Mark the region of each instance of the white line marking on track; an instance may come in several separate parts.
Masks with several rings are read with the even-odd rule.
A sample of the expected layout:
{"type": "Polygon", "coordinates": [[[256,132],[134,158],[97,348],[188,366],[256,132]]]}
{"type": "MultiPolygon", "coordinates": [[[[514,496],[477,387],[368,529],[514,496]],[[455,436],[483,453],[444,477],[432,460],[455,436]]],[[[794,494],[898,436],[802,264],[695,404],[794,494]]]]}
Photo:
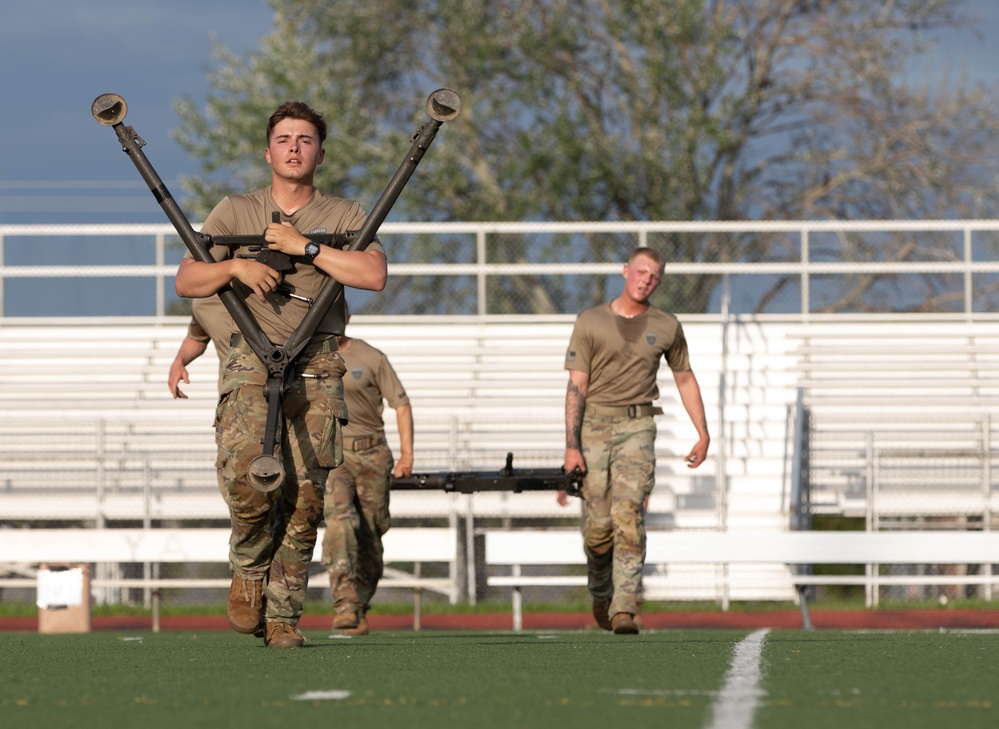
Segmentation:
{"type": "Polygon", "coordinates": [[[754,714],[762,694],[759,684],[761,676],[761,663],[762,649],[768,630],[764,629],[753,632],[737,644],[733,652],[733,660],[725,677],[723,686],[713,707],[711,720],[707,729],[748,729],[752,726],[754,714]]]}
{"type": "Polygon", "coordinates": [[[348,690],[315,690],[292,696],[292,700],[312,701],[319,700],[340,700],[348,698],[352,693],[348,690]]]}

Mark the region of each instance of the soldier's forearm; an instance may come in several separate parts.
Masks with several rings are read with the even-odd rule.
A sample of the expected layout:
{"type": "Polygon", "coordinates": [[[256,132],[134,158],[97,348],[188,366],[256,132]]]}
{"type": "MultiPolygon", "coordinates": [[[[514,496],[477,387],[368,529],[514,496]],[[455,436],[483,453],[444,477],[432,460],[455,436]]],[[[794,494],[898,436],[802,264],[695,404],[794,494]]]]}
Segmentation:
{"type": "Polygon", "coordinates": [[[585,408],[585,393],[570,379],[567,389],[565,408],[566,438],[566,449],[581,450],[581,430],[583,415],[585,408]]]}
{"type": "Polygon", "coordinates": [[[414,425],[412,413],[412,409],[410,405],[403,405],[396,410],[397,426],[400,439],[400,450],[402,456],[413,457],[414,447],[414,425]]]}

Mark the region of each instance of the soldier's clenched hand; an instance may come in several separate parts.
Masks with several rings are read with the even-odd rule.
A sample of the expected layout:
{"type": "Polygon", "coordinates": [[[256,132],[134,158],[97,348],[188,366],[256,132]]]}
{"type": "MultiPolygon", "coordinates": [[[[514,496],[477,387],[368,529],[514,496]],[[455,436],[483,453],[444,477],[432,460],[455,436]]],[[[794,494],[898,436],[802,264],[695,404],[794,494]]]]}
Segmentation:
{"type": "Polygon", "coordinates": [[[273,293],[282,280],[282,274],[269,266],[254,260],[244,259],[232,259],[236,267],[235,276],[239,281],[251,289],[261,301],[266,301],[266,294],[273,293]]]}

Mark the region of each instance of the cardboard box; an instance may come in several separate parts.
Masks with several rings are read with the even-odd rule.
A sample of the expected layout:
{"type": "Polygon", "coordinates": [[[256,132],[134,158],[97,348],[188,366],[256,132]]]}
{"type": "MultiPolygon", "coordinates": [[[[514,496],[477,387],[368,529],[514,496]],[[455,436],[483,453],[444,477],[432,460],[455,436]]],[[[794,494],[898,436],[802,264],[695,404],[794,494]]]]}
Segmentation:
{"type": "Polygon", "coordinates": [[[38,574],[37,604],[39,608],[38,621],[38,633],[83,633],[90,632],[92,625],[90,582],[90,565],[77,564],[53,565],[41,565],[38,574]]]}

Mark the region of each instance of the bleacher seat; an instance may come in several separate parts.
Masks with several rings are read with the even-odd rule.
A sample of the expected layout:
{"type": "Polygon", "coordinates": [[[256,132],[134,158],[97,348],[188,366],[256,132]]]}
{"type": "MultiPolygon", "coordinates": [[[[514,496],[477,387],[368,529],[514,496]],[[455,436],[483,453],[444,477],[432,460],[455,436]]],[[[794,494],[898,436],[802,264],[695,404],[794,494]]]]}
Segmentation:
{"type": "MultiPolygon", "coordinates": [[[[812,419],[812,495],[818,508],[834,513],[861,513],[868,507],[867,434],[876,430],[880,457],[894,454],[879,474],[883,507],[896,498],[895,517],[931,507],[905,507],[893,482],[913,481],[930,454],[951,471],[937,474],[925,487],[949,494],[964,513],[990,505],[992,488],[979,480],[990,464],[973,455],[998,439],[996,419],[986,417],[999,401],[999,328],[989,323],[965,324],[938,318],[898,321],[828,319],[720,322],[711,316],[683,319],[713,438],[709,462],[692,472],[680,460],[696,437],[666,369],[661,370],[657,481],[648,521],[657,528],[783,528],[787,504],[789,440],[786,417],[798,386],[803,387],[812,419]]],[[[224,519],[214,475],[215,449],[212,434],[218,363],[213,348],[189,367],[192,383],[181,386],[190,399],[172,400],[166,388],[167,371],[187,327],[183,318],[144,320],[41,320],[0,325],[0,411],[0,521],[107,519],[224,519]]],[[[496,320],[414,318],[382,320],[358,316],[349,331],[387,353],[411,396],[416,422],[416,471],[499,470],[511,451],[517,468],[559,467],[564,450],[564,354],[573,318],[496,320]]],[[[550,494],[479,494],[465,498],[445,493],[394,493],[392,514],[401,519],[435,519],[466,514],[526,519],[567,516],[550,494]]],[[[394,449],[399,443],[392,409],[386,409],[387,434],[394,449]]]]}
{"type": "MultiPolygon", "coordinates": [[[[0,521],[107,519],[217,519],[226,517],[215,485],[212,423],[217,387],[217,359],[212,348],[188,367],[192,383],[182,386],[187,400],[173,400],[165,387],[168,368],[185,333],[186,321],[174,319],[151,322],[36,322],[29,326],[0,326],[0,366],[11,375],[0,380],[0,407],[9,416],[0,427],[0,521]]],[[[516,468],[558,468],[564,455],[564,356],[573,318],[539,322],[367,322],[356,316],[349,332],[386,352],[408,390],[416,419],[416,471],[423,472],[466,470],[497,471],[512,451],[516,468]]],[[[466,512],[508,518],[575,516],[576,511],[557,506],[553,494],[478,494],[465,498],[445,493],[393,493],[393,516],[400,519],[437,518],[466,512]]],[[[651,504],[662,522],[675,523],[676,495],[705,491],[705,479],[713,483],[710,462],[693,478],[678,462],[696,436],[678,401],[668,371],[661,385],[667,412],[660,420],[660,487],[651,504]]],[[[712,361],[718,327],[711,325],[699,331],[704,361],[712,361]]],[[[717,375],[710,366],[699,371],[708,404],[717,399],[717,375]]],[[[714,504],[699,503],[687,512],[697,523],[707,520],[714,504]]],[[[399,444],[393,410],[386,409],[387,435],[394,448],[399,444]]]]}

